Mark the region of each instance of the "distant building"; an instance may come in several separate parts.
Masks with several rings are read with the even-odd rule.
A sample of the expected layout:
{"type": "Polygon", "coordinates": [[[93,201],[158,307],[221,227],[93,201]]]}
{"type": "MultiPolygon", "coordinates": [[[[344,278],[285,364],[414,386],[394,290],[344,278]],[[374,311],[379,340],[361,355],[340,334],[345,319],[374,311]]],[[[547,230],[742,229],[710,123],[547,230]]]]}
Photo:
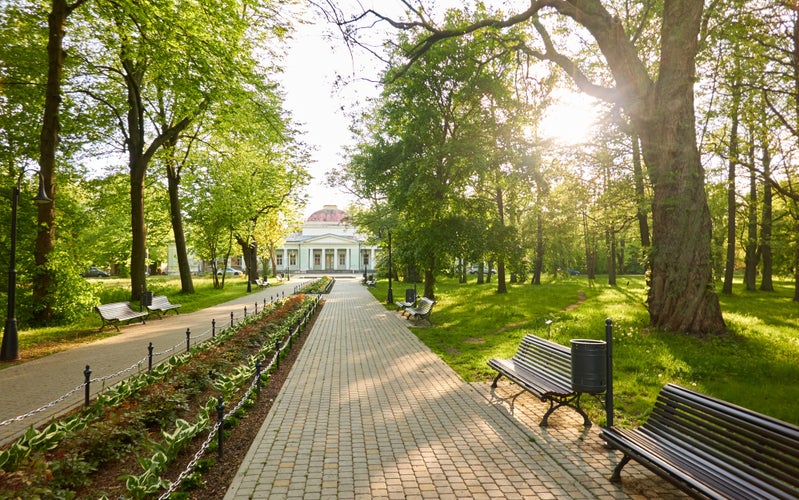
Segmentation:
{"type": "Polygon", "coordinates": [[[380,253],[379,247],[365,244],[365,235],[356,232],[355,227],[347,223],[348,214],[334,205],[325,205],[322,210],[314,212],[305,222],[300,233],[293,233],[287,237],[283,246],[276,249],[276,272],[288,274],[310,272],[340,273],[344,272],[362,274],[365,270],[369,273],[373,272],[376,253],[380,253]]]}

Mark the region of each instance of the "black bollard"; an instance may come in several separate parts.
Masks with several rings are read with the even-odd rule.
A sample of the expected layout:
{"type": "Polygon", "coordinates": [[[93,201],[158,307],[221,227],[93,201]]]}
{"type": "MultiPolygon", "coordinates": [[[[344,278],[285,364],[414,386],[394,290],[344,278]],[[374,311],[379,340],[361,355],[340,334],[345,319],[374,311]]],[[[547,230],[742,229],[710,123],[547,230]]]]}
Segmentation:
{"type": "Polygon", "coordinates": [[[247,316],[247,308],[248,307],[244,306],[243,311],[243,316],[246,320],[247,316]]]}
{"type": "Polygon", "coordinates": [[[190,350],[190,339],[191,333],[189,328],[187,328],[186,333],[186,351],[189,352],[190,350]]]}
{"type": "Polygon", "coordinates": [[[232,329],[234,326],[234,313],[235,312],[231,311],[230,316],[230,325],[232,329]]]}
{"type": "Polygon", "coordinates": [[[90,401],[90,377],[92,372],[89,365],[87,364],[84,371],[85,383],[85,406],[89,407],[90,401]]]}
{"type": "Polygon", "coordinates": [[[212,339],[215,338],[215,326],[216,328],[215,322],[216,324],[215,319],[212,319],[212,326],[211,333],[212,339]]]}
{"type": "Polygon", "coordinates": [[[612,320],[607,317],[605,330],[606,342],[606,370],[607,382],[605,400],[606,419],[607,421],[606,426],[611,428],[614,424],[614,412],[613,389],[612,356],[612,320]]]}
{"type": "Polygon", "coordinates": [[[151,341],[148,346],[148,371],[149,373],[152,369],[153,357],[153,345],[151,341]]]}
{"type": "Polygon", "coordinates": [[[276,350],[275,357],[275,369],[279,368],[280,362],[280,354],[281,344],[280,340],[277,340],[275,350],[276,350]]]}

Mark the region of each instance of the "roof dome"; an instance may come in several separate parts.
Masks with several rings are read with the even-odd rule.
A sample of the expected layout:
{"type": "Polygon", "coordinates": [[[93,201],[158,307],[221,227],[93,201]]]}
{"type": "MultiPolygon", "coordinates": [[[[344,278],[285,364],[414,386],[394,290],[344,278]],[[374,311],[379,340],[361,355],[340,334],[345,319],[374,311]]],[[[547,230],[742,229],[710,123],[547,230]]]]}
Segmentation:
{"type": "Polygon", "coordinates": [[[332,222],[336,223],[341,221],[348,216],[347,212],[338,209],[336,205],[325,205],[322,210],[316,211],[307,218],[307,222],[332,222]]]}

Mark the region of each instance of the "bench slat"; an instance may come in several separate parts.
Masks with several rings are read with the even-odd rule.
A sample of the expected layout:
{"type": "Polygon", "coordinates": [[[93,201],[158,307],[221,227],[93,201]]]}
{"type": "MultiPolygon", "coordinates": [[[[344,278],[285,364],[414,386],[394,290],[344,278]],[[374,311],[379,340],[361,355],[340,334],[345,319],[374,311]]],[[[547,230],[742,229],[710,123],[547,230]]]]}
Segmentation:
{"type": "Polygon", "coordinates": [[[147,306],[147,309],[152,312],[156,312],[159,316],[159,318],[170,311],[170,310],[174,310],[176,314],[180,314],[178,310],[181,306],[181,304],[172,304],[166,296],[160,295],[162,296],[154,296],[151,301],[151,304],[147,306]]]}
{"type": "Polygon", "coordinates": [[[736,498],[799,498],[799,427],[721,400],[670,383],[661,390],[649,419],[637,429],[627,430],[613,428],[602,430],[602,437],[625,453],[625,457],[615,469],[611,479],[618,482],[621,470],[631,457],[689,492],[697,491],[709,496],[736,498]]]}
{"type": "Polygon", "coordinates": [[[94,310],[98,312],[103,322],[100,331],[102,331],[106,325],[113,324],[118,332],[119,330],[118,323],[121,321],[129,321],[135,319],[140,319],[141,323],[145,323],[144,318],[149,313],[145,312],[136,311],[132,309],[129,302],[116,302],[118,303],[103,304],[95,306],[94,310]]]}

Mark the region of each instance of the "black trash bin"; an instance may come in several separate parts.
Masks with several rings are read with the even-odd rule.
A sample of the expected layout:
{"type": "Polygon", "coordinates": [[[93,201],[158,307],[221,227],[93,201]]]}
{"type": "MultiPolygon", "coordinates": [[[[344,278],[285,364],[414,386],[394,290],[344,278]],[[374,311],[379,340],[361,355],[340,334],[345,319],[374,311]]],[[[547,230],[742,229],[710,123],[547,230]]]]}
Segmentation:
{"type": "Polygon", "coordinates": [[[414,304],[416,300],[416,293],[415,289],[409,288],[405,290],[405,302],[408,303],[414,304]]]}
{"type": "Polygon", "coordinates": [[[142,292],[142,297],[141,304],[144,306],[148,306],[152,305],[153,294],[154,293],[149,291],[146,291],[142,292]]]}
{"type": "Polygon", "coordinates": [[[605,341],[588,339],[571,339],[572,385],[575,392],[593,394],[605,392],[607,387],[607,370],[606,359],[607,347],[605,341]]]}

